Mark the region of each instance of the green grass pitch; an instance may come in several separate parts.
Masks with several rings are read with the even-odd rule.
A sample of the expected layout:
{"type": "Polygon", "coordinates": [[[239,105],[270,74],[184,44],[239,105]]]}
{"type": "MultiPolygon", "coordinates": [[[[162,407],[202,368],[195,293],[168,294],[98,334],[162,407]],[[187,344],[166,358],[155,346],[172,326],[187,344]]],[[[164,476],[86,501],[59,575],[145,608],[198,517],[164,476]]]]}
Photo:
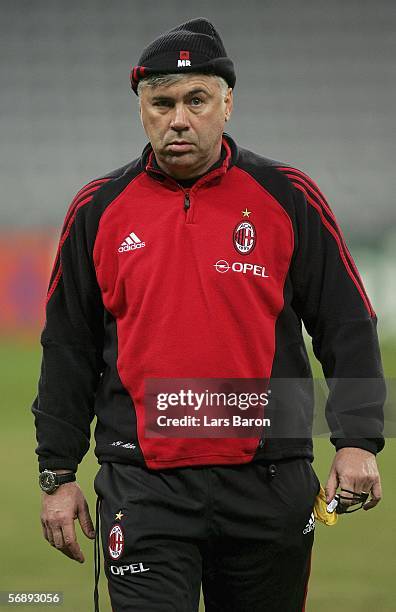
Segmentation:
{"type": "MultiPolygon", "coordinates": [[[[37,462],[34,454],[35,440],[30,405],[36,389],[40,356],[38,344],[32,347],[3,342],[0,346],[0,355],[2,366],[2,425],[1,430],[2,500],[0,506],[0,518],[2,533],[0,591],[28,590],[43,591],[64,591],[64,604],[60,609],[66,612],[88,611],[92,609],[93,567],[93,546],[78,529],[79,539],[86,556],[86,563],[82,566],[70,560],[50,547],[42,538],[39,516],[40,496],[37,484],[37,462]]],[[[317,525],[307,608],[307,612],[371,612],[375,610],[385,612],[395,610],[394,590],[395,582],[394,544],[396,540],[394,469],[396,454],[395,440],[388,439],[385,451],[378,456],[383,482],[384,498],[377,508],[367,513],[359,512],[351,516],[341,518],[337,526],[332,528],[317,525]]],[[[95,457],[90,451],[79,471],[79,481],[88,499],[92,516],[95,502],[92,481],[97,469],[95,457]]],[[[319,439],[315,441],[316,458],[314,466],[324,484],[333,454],[333,449],[327,440],[319,439]]],[[[383,352],[386,375],[391,377],[396,375],[396,346],[384,345],[383,352]]],[[[101,584],[101,612],[111,612],[105,581],[102,573],[101,584]]],[[[51,608],[34,606],[36,610],[51,608]]]]}

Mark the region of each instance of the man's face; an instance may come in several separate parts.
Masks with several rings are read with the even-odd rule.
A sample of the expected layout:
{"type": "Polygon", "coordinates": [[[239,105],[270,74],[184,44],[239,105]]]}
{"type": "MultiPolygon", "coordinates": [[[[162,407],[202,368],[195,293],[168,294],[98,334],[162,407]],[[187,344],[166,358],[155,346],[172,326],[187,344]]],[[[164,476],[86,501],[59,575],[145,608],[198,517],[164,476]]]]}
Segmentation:
{"type": "Polygon", "coordinates": [[[154,151],[158,165],[167,173],[176,178],[189,178],[202,174],[220,158],[221,142],[225,122],[229,119],[232,109],[232,92],[230,88],[225,96],[217,79],[213,76],[192,74],[171,85],[151,87],[147,86],[142,88],[140,96],[140,114],[142,123],[154,151]]]}

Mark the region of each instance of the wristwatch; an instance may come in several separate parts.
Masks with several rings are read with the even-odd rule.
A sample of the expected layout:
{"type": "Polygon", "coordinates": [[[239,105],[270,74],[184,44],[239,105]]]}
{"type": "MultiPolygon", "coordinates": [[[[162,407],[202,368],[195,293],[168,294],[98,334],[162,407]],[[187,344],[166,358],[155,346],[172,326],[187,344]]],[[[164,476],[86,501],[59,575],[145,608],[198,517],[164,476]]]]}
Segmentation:
{"type": "Polygon", "coordinates": [[[76,481],[76,474],[73,472],[62,474],[57,474],[56,472],[48,470],[43,470],[39,475],[39,484],[41,488],[45,493],[50,494],[54,493],[60,485],[70,482],[76,481]]]}

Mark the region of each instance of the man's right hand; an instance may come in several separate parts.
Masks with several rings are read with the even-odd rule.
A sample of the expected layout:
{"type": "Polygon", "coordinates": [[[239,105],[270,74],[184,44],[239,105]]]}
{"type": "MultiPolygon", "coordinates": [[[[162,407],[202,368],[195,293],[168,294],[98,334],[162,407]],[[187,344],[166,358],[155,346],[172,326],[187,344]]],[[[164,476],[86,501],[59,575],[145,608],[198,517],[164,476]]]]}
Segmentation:
{"type": "Polygon", "coordinates": [[[85,560],[83,554],[77,541],[74,520],[78,519],[83,532],[89,539],[94,539],[95,533],[87,502],[80,488],[76,482],[62,484],[53,494],[42,493],[42,503],[41,520],[44,536],[47,541],[67,556],[81,563],[85,560]]]}

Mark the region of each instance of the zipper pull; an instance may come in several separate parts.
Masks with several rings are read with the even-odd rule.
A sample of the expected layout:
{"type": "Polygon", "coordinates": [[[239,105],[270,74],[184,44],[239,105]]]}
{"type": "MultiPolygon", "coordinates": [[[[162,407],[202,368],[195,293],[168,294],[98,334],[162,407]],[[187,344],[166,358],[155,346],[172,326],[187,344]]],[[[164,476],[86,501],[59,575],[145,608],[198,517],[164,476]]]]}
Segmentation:
{"type": "Polygon", "coordinates": [[[184,205],[184,209],[186,213],[190,207],[190,194],[187,192],[185,192],[184,205]]]}

